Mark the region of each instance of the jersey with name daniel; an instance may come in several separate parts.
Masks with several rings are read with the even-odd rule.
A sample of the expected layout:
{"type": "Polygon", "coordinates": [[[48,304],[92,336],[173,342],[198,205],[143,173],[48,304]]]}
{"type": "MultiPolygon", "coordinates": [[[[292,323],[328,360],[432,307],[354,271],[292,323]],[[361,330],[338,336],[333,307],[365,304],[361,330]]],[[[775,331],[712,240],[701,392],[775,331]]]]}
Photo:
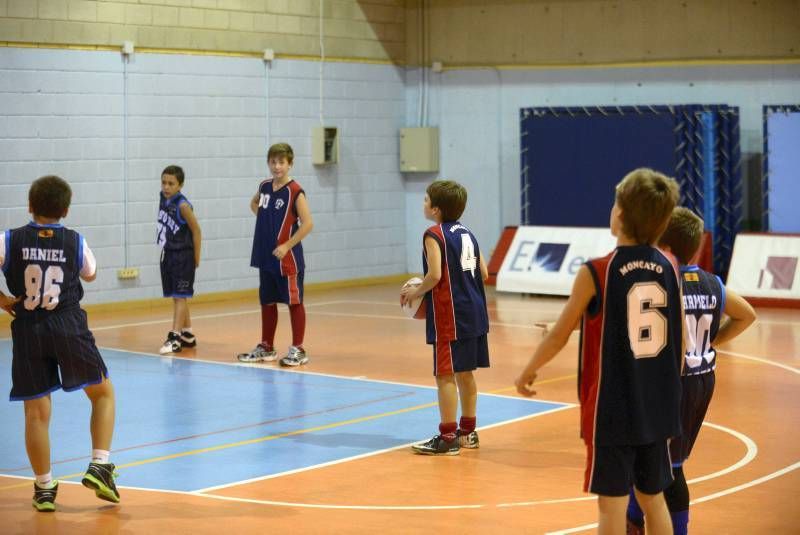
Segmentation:
{"type": "Polygon", "coordinates": [[[24,298],[13,307],[18,320],[36,317],[48,312],[54,312],[76,308],[84,294],[79,276],[84,264],[84,253],[87,249],[82,236],[75,231],[58,224],[40,225],[32,222],[26,226],[6,231],[0,247],[3,259],[2,266],[8,288],[12,295],[24,298]]]}
{"type": "Polygon", "coordinates": [[[672,256],[648,245],[618,246],[615,251],[605,257],[586,262],[595,284],[595,295],[584,313],[582,324],[579,372],[579,396],[581,404],[581,434],[587,444],[604,445],[642,445],[664,440],[680,434],[680,381],[682,334],[680,293],[677,264],[672,256]]]}
{"type": "Polygon", "coordinates": [[[300,195],[305,193],[300,185],[292,179],[277,190],[273,192],[273,179],[269,179],[262,182],[259,187],[259,196],[257,216],[251,258],[251,266],[285,276],[293,275],[303,272],[305,267],[302,243],[298,243],[279,261],[272,253],[277,246],[288,241],[290,237],[296,233],[299,227],[299,218],[296,207],[297,200],[300,195]]]}
{"type": "Polygon", "coordinates": [[[186,222],[181,215],[180,210],[181,205],[185,203],[191,208],[191,204],[185,196],[179,192],[168,198],[161,191],[160,198],[159,211],[157,221],[157,244],[164,249],[169,250],[175,250],[194,249],[193,236],[191,230],[186,222]]]}
{"type": "MultiPolygon", "coordinates": [[[[472,233],[457,221],[438,224],[427,229],[424,236],[433,238],[440,247],[441,255],[441,278],[435,287],[428,292],[426,322],[426,341],[430,344],[440,341],[450,341],[478,337],[487,333],[489,328],[485,294],[480,265],[480,251],[477,241],[472,233]]],[[[423,265],[426,274],[429,268],[423,240],[423,265]]]]}
{"type": "Polygon", "coordinates": [[[716,364],[716,352],[712,346],[712,342],[716,338],[725,304],[725,292],[724,285],[719,277],[705,271],[694,265],[680,267],[683,295],[683,307],[685,315],[686,329],[686,351],[683,375],[697,375],[714,371],[716,364]]]}

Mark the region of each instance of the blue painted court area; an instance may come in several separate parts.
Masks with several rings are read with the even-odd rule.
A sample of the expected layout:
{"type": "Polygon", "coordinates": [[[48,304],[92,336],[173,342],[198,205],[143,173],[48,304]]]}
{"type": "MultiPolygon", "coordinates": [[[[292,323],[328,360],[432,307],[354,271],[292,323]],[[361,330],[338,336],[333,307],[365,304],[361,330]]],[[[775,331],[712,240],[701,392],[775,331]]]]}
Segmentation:
{"type": "MultiPolygon", "coordinates": [[[[294,470],[365,454],[429,438],[437,429],[436,389],[286,371],[275,368],[223,364],[156,357],[101,348],[117,392],[117,417],[112,456],[119,472],[118,485],[146,488],[191,491],[294,470]]],[[[64,393],[60,391],[53,393],[53,418],[51,424],[53,472],[57,478],[78,479],[86,467],[91,447],[88,433],[90,405],[83,392],[64,393]]],[[[0,388],[6,400],[0,404],[0,474],[31,476],[24,445],[24,418],[22,402],[7,402],[11,378],[11,341],[0,339],[0,388]]],[[[563,408],[564,404],[481,394],[479,401],[479,426],[486,426],[563,408]]]]}

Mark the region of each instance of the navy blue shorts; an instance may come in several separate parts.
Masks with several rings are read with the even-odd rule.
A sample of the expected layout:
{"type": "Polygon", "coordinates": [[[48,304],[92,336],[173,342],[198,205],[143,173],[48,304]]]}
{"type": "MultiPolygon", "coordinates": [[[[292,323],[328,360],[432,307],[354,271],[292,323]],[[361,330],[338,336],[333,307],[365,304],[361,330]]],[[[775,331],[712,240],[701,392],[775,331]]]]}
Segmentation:
{"type": "Polygon", "coordinates": [[[672,468],[670,460],[668,441],[666,441],[634,446],[617,445],[611,446],[601,446],[587,445],[587,463],[584,486],[584,491],[604,496],[628,496],[632,485],[645,494],[659,494],[673,482],[672,468]]]}
{"type": "Polygon", "coordinates": [[[682,464],[689,456],[698,435],[714,392],[715,380],[715,372],[711,371],[706,373],[681,377],[682,392],[681,403],[681,409],[682,435],[671,441],[670,446],[670,451],[673,462],[676,466],[682,464]]]}
{"type": "Polygon", "coordinates": [[[15,319],[11,324],[13,348],[11,400],[27,400],[42,397],[60,388],[71,391],[102,382],[109,375],[106,366],[95,344],[94,337],[88,328],[86,314],[80,307],[48,314],[37,320],[25,320],[15,319]]]}
{"type": "Polygon", "coordinates": [[[163,293],[164,297],[187,298],[193,297],[194,290],[193,287],[196,269],[193,249],[170,250],[162,249],[161,261],[160,265],[163,293]]]}
{"type": "Polygon", "coordinates": [[[264,269],[259,269],[259,280],[260,278],[259,291],[260,303],[264,305],[276,303],[284,303],[289,305],[300,304],[303,302],[303,295],[304,289],[303,282],[305,274],[301,272],[295,275],[284,276],[264,269]]]}
{"type": "Polygon", "coordinates": [[[437,341],[433,346],[434,372],[435,376],[451,374],[457,372],[473,371],[479,367],[484,368],[490,367],[487,334],[478,337],[449,341],[437,341]]]}

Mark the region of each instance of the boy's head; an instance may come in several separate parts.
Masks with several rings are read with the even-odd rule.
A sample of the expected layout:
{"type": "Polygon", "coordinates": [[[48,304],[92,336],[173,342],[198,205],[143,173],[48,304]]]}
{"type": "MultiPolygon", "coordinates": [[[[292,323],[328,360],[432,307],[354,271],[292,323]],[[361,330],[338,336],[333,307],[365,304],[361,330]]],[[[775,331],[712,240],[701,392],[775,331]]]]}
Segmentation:
{"type": "Polygon", "coordinates": [[[426,190],[427,196],[425,209],[426,211],[425,215],[430,219],[438,222],[449,221],[457,221],[461,216],[465,208],[467,200],[467,192],[465,188],[457,182],[449,180],[437,180],[430,184],[426,190]]]}
{"type": "Polygon", "coordinates": [[[677,204],[680,196],[679,186],[675,180],[649,168],[639,168],[627,174],[616,187],[615,207],[619,210],[619,215],[622,234],[639,244],[654,244],[666,226],[673,209],[677,204]]]}
{"type": "Polygon", "coordinates": [[[67,182],[58,176],[52,175],[48,175],[39,178],[33,182],[29,190],[29,209],[32,215],[52,219],[59,219],[66,216],[69,207],[71,202],[71,189],[67,182]]]}
{"type": "Polygon", "coordinates": [[[274,158],[284,158],[290,165],[293,164],[293,160],[294,156],[292,147],[287,143],[276,143],[271,146],[268,151],[268,161],[270,161],[274,158]]]}
{"type": "Polygon", "coordinates": [[[684,207],[676,207],[673,211],[666,229],[659,239],[659,245],[666,247],[675,255],[680,263],[685,265],[690,263],[699,248],[704,229],[704,221],[690,210],[684,207]]]}
{"type": "Polygon", "coordinates": [[[171,197],[181,190],[185,177],[183,169],[179,166],[175,165],[168,166],[162,171],[161,180],[162,191],[167,199],[171,197]]]}

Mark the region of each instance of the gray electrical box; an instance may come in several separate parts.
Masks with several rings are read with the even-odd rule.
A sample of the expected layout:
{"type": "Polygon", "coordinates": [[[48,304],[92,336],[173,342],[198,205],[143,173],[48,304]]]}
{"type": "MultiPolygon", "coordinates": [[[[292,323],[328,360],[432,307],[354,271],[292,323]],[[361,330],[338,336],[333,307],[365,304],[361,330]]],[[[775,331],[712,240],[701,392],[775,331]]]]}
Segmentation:
{"type": "Polygon", "coordinates": [[[337,164],[339,157],[338,131],[336,127],[314,127],[312,130],[312,142],[311,146],[312,154],[312,164],[317,165],[337,164]]]}
{"type": "Polygon", "coordinates": [[[414,128],[400,128],[400,172],[439,172],[439,129],[435,127],[416,127],[414,128]]]}

